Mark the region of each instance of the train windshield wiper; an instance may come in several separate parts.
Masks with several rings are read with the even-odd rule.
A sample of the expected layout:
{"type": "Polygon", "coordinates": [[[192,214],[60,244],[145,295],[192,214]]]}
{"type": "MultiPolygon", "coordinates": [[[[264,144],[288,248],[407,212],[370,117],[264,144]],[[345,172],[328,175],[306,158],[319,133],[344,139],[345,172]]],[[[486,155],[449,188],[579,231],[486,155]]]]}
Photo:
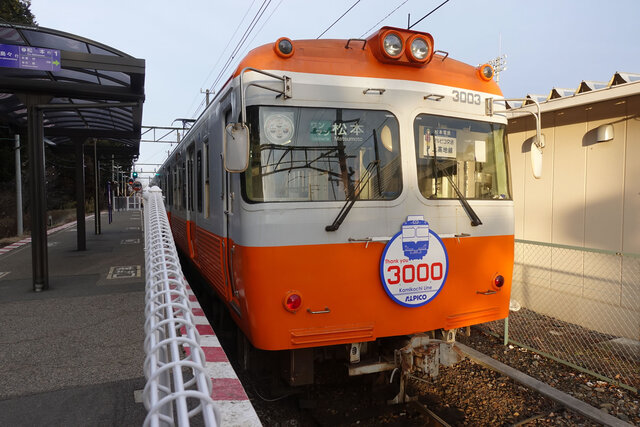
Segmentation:
{"type": "Polygon", "coordinates": [[[449,168],[440,168],[437,164],[437,159],[436,155],[437,151],[436,140],[434,133],[431,136],[433,143],[434,154],[433,158],[434,170],[434,177],[437,183],[437,172],[442,172],[443,174],[448,180],[450,184],[453,188],[459,200],[465,211],[471,220],[471,226],[477,226],[482,224],[482,222],[478,216],[469,204],[467,200],[453,180],[450,173],[447,172],[449,168]]]}
{"type": "Polygon", "coordinates": [[[478,216],[469,204],[466,198],[461,192],[449,173],[446,172],[446,169],[439,169],[440,172],[443,172],[444,175],[448,180],[450,184],[453,188],[459,200],[465,211],[471,220],[471,226],[477,226],[482,224],[482,222],[478,216]]]}
{"type": "Polygon", "coordinates": [[[327,225],[325,228],[326,231],[336,231],[340,226],[350,211],[355,202],[373,174],[372,171],[378,164],[380,160],[375,160],[370,162],[362,176],[356,188],[347,196],[345,205],[344,205],[331,225],[327,225]]]}

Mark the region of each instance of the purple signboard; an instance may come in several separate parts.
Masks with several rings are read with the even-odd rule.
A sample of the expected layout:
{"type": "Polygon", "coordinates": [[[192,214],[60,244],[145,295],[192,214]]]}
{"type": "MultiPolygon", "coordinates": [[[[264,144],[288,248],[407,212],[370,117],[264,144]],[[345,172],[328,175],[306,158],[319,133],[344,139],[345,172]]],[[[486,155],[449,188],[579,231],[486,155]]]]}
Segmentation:
{"type": "Polygon", "coordinates": [[[0,67],[16,68],[47,71],[56,71],[60,70],[60,51],[54,49],[25,46],[21,46],[0,44],[0,67]]]}

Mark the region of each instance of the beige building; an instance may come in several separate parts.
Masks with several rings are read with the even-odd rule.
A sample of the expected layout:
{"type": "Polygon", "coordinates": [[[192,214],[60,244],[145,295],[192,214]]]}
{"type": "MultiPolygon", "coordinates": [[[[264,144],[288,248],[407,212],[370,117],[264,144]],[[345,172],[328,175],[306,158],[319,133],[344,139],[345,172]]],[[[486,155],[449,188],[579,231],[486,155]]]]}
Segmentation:
{"type": "MultiPolygon", "coordinates": [[[[511,108],[508,132],[516,214],[515,227],[516,241],[513,298],[530,310],[603,333],[640,341],[640,74],[616,73],[608,83],[583,81],[576,90],[554,89],[546,96],[527,96],[538,101],[541,108],[541,123],[544,140],[542,176],[539,180],[533,177],[531,162],[531,144],[535,135],[535,119],[520,108],[511,108]]],[[[535,105],[528,105],[524,109],[535,112],[535,105]]]]}

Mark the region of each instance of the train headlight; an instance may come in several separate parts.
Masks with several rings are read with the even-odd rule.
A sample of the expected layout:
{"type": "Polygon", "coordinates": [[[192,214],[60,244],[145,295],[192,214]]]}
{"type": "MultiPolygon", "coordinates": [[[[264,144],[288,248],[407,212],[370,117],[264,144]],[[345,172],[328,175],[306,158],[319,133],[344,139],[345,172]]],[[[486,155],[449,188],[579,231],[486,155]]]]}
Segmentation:
{"type": "Polygon", "coordinates": [[[478,74],[482,80],[486,81],[490,81],[493,77],[494,75],[494,71],[493,67],[489,64],[485,64],[478,67],[478,74]]]}
{"type": "Polygon", "coordinates": [[[394,59],[398,58],[402,55],[403,47],[403,40],[399,33],[393,32],[388,32],[383,39],[383,49],[387,56],[394,59]]]}
{"type": "Polygon", "coordinates": [[[502,288],[505,282],[505,280],[503,276],[498,274],[498,275],[495,276],[493,280],[493,284],[494,288],[498,289],[498,290],[502,288]]]}
{"type": "Polygon", "coordinates": [[[412,61],[417,62],[426,62],[430,58],[432,51],[432,47],[428,40],[421,35],[414,35],[408,40],[407,45],[407,55],[412,61]]]}
{"type": "Polygon", "coordinates": [[[277,55],[284,58],[288,58],[292,56],[294,52],[294,47],[292,42],[289,38],[281,37],[275,42],[274,49],[277,55]]]}
{"type": "Polygon", "coordinates": [[[295,291],[289,291],[285,296],[283,301],[284,307],[288,312],[294,313],[298,311],[302,304],[302,299],[300,295],[295,291]]]}

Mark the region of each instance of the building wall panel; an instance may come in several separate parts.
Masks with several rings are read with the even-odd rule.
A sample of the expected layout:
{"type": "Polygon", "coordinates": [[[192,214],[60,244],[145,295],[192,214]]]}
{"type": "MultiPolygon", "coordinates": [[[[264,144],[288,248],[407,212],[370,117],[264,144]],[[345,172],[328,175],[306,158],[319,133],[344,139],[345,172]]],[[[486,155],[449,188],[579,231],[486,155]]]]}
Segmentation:
{"type": "Polygon", "coordinates": [[[587,131],[582,139],[582,145],[586,151],[586,177],[584,209],[585,213],[585,237],[584,246],[591,248],[618,251],[622,251],[622,224],[623,220],[625,135],[626,122],[625,118],[626,104],[624,100],[613,100],[592,105],[586,109],[587,122],[587,131]],[[597,142],[596,135],[598,126],[612,124],[614,129],[614,140],[603,142],[597,142]]]}
{"type": "Polygon", "coordinates": [[[627,98],[627,117],[626,125],[624,194],[624,215],[622,243],[622,250],[625,252],[640,254],[640,95],[627,98]]]}
{"type": "Polygon", "coordinates": [[[552,155],[554,159],[553,178],[553,187],[552,243],[579,246],[584,246],[584,211],[585,189],[586,151],[582,145],[582,139],[586,131],[586,113],[582,106],[568,110],[555,113],[554,151],[552,155]]]}

